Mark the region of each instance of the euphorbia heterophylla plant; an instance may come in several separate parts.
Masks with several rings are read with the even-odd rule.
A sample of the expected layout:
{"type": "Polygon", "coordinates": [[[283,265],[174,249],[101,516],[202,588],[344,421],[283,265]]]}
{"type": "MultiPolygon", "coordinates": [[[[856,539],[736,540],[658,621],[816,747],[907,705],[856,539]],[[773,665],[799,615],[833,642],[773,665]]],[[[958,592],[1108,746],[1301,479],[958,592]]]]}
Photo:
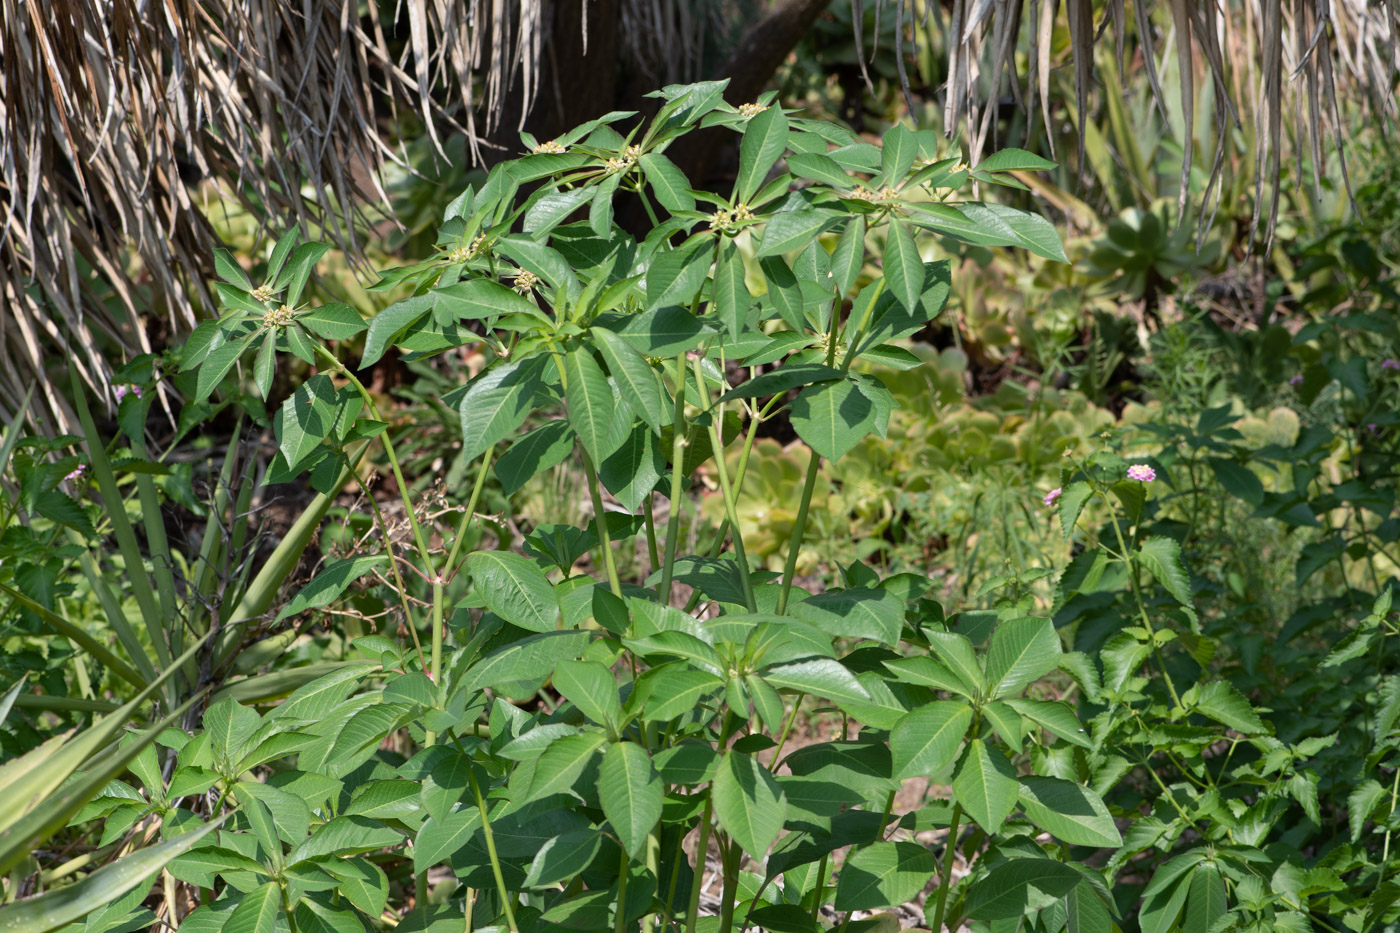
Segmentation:
{"type": "MultiPolygon", "coordinates": [[[[455,527],[423,518],[408,500],[412,551],[333,561],[283,611],[284,617],[332,603],[359,575],[385,567],[397,585],[410,644],[379,635],[357,639],[360,661],[300,688],[264,716],[225,697],[208,710],[205,731],[178,748],[173,779],[212,817],[234,814],[215,837],[171,863],[171,876],[202,890],[190,929],[333,931],[380,928],[391,884],[399,884],[397,930],[772,930],[865,929],[872,913],[919,901],[932,928],[1110,930],[1119,912],[1104,873],[1085,860],[1124,841],[1088,770],[1096,742],[1071,705],[1027,690],[1055,670],[1097,699],[1099,676],[1084,656],[1063,655],[1057,630],[1024,601],[999,612],[946,618],[924,579],[852,565],[821,592],[809,593],[793,578],[819,466],[885,429],[894,402],[877,372],[918,364],[898,343],[940,315],[949,292],[949,263],[924,261],[916,236],[924,230],[966,244],[1021,247],[1063,262],[1058,236],[1042,217],[956,195],[969,182],[1019,185],[1008,173],[1049,167],[1026,152],[1000,152],[974,169],[939,155],[935,134],[896,126],[877,147],[838,127],[793,116],[769,99],[734,109],[714,83],[665,88],[656,118],[623,136],[611,127],[633,115],[608,114],[501,166],[446,206],[437,259],[386,273],[380,286],[413,291],[369,320],[359,367],[346,366],[327,343],[357,337],[366,325],[346,305],[302,306],[303,287],[323,247],[282,238],[259,285],[223,255],[218,290],[230,312],[194,335],[182,363],[207,395],[251,352],[253,382],[265,396],[282,351],[322,368],[280,406],[272,482],[308,473],[317,488],[332,489],[365,441],[379,441],[401,492],[408,489],[374,398],[355,374],[394,348],[414,359],[481,342],[495,359],[446,399],[461,412],[462,445],[482,465],[455,527]],[[783,574],[753,570],[735,510],[761,423],[787,417],[811,455],[783,574]],[[482,551],[474,514],[490,466],[507,492],[572,457],[582,468],[593,513],[588,528],[549,525],[482,551]],[[727,195],[696,190],[665,153],[689,132],[716,125],[741,134],[738,174],[727,195]],[[701,554],[682,549],[681,512],[702,472],[723,499],[726,522],[701,554]],[[837,739],[789,748],[801,709],[834,709],[842,726],[837,739]],[[640,239],[617,226],[614,205],[639,202],[651,225],[640,239]],[[624,580],[615,554],[623,547],[646,552],[647,575],[624,580]],[[932,794],[896,808],[897,791],[910,779],[932,779],[932,794]],[[701,916],[702,880],[717,875],[718,915],[701,916]],[[404,756],[380,750],[390,735],[404,756]]],[[[178,799],[158,785],[150,800],[178,799]]]]}

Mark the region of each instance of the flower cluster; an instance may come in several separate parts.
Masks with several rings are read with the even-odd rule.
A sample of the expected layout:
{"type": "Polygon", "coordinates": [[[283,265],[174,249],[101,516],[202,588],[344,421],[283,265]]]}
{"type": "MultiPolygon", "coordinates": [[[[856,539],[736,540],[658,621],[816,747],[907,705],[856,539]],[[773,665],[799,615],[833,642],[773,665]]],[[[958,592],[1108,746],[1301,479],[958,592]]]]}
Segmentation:
{"type": "Polygon", "coordinates": [[[449,261],[454,264],[462,264],[473,258],[481,251],[486,239],[485,234],[481,234],[474,238],[469,246],[455,248],[449,254],[449,261]]]}
{"type": "Polygon", "coordinates": [[[1127,478],[1146,483],[1154,481],[1156,478],[1155,470],[1150,466],[1142,464],[1136,464],[1129,467],[1127,471],[1127,478]]]}
{"type": "Polygon", "coordinates": [[[533,153],[560,154],[566,152],[566,147],[556,140],[550,140],[533,146],[533,153]]]}
{"type": "Polygon", "coordinates": [[[539,280],[537,276],[531,272],[526,270],[521,270],[514,278],[513,290],[522,296],[527,294],[537,286],[539,280]]]}
{"type": "Polygon", "coordinates": [[[1395,359],[1387,359],[1381,362],[1381,369],[1386,370],[1400,370],[1400,362],[1395,359]]]}
{"type": "Polygon", "coordinates": [[[81,464],[64,477],[64,481],[75,481],[80,479],[86,471],[87,467],[81,464]]]}
{"type": "Polygon", "coordinates": [[[626,147],[619,157],[608,158],[605,163],[609,173],[615,174],[625,172],[633,167],[642,154],[642,147],[634,144],[626,147]]]}
{"type": "Polygon", "coordinates": [[[1056,501],[1062,496],[1062,490],[1060,487],[1056,487],[1046,494],[1043,501],[1044,501],[1045,506],[1050,507],[1054,505],[1056,501]]]}
{"type": "Polygon", "coordinates": [[[1304,380],[1303,374],[1296,374],[1287,381],[1290,386],[1296,387],[1302,384],[1304,380]]]}
{"type": "Polygon", "coordinates": [[[269,327],[284,327],[290,324],[293,319],[293,308],[287,304],[280,307],[268,310],[263,317],[263,324],[269,327]]]}
{"type": "Polygon", "coordinates": [[[117,385],[115,388],[115,398],[118,404],[129,394],[137,398],[142,397],[142,390],[139,385],[132,384],[128,385],[117,385]]]}
{"type": "Polygon", "coordinates": [[[254,288],[250,294],[253,299],[261,303],[266,303],[272,300],[274,293],[273,288],[267,284],[254,288]]]}
{"type": "Polygon", "coordinates": [[[740,115],[746,118],[751,118],[769,109],[767,106],[754,102],[741,104],[738,109],[740,115]]]}
{"type": "Polygon", "coordinates": [[[754,215],[746,203],[741,203],[731,210],[721,209],[710,215],[710,230],[715,231],[730,231],[736,224],[753,220],[754,215]]]}
{"type": "Polygon", "coordinates": [[[895,199],[898,195],[897,191],[888,185],[877,191],[858,186],[850,191],[845,193],[844,198],[873,202],[895,199]]]}

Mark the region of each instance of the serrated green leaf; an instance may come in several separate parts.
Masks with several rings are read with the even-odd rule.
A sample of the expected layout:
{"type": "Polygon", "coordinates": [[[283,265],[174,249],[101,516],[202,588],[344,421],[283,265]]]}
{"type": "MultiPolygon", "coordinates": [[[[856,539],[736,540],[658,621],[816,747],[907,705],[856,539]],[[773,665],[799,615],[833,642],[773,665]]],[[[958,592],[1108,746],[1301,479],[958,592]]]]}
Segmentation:
{"type": "Polygon", "coordinates": [[[751,756],[731,749],[720,761],[711,790],[715,813],[722,827],[753,858],[762,860],[781,831],[786,818],[787,804],[780,786],[767,769],[751,756]]]}
{"type": "Polygon", "coordinates": [[[1181,557],[1181,546],[1173,539],[1159,536],[1147,539],[1140,546],[1136,555],[1138,560],[1180,604],[1189,608],[1193,605],[1189,577],[1181,557]]]}
{"type": "Polygon", "coordinates": [[[1004,820],[1016,806],[1020,786],[1010,763],[999,749],[987,745],[980,739],[973,739],[968,745],[952,781],[953,796],[984,831],[993,834],[999,831],[1004,820]]]}
{"type": "Polygon", "coordinates": [[[1093,790],[1059,778],[1028,776],[1020,780],[1020,802],[1027,816],[1039,827],[1059,839],[1070,844],[1114,848],[1122,845],[1122,838],[1104,803],[1093,790]]]}
{"type": "Polygon", "coordinates": [[[905,714],[891,731],[889,740],[895,776],[901,779],[931,776],[940,772],[956,758],[972,720],[972,709],[965,703],[950,701],[936,701],[916,708],[905,714]]]}
{"type": "Polygon", "coordinates": [[[933,853],[923,845],[909,842],[877,842],[853,851],[842,866],[837,882],[834,907],[838,910],[874,910],[898,907],[911,900],[921,892],[932,878],[936,869],[933,853]]]}
{"type": "Polygon", "coordinates": [[[467,566],[472,578],[473,591],[477,593],[490,610],[512,624],[533,632],[552,632],[557,628],[559,620],[559,602],[553,587],[538,566],[523,556],[506,551],[476,551],[467,557],[467,566]]]}

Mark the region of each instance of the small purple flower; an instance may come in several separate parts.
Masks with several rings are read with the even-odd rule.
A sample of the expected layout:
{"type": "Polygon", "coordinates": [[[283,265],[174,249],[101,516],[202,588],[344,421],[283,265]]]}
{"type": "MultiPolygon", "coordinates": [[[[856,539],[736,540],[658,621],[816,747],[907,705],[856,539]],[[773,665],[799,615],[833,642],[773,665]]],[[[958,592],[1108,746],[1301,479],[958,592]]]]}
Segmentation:
{"type": "Polygon", "coordinates": [[[1381,369],[1386,370],[1400,370],[1400,362],[1395,359],[1387,359],[1381,362],[1381,369]]]}
{"type": "Polygon", "coordinates": [[[1299,374],[1292,377],[1288,380],[1288,384],[1295,387],[1300,385],[1303,383],[1304,379],[1303,375],[1299,374]]]}
{"type": "Polygon", "coordinates": [[[1127,471],[1128,478],[1146,483],[1154,481],[1156,477],[1155,471],[1152,467],[1142,464],[1136,464],[1129,467],[1127,471]]]}
{"type": "Polygon", "coordinates": [[[142,397],[142,390],[139,385],[132,384],[128,385],[116,385],[115,392],[116,401],[119,403],[129,394],[137,398],[142,397]]]}
{"type": "Polygon", "coordinates": [[[87,466],[80,464],[72,471],[64,477],[65,481],[75,481],[81,478],[84,474],[87,466]]]}
{"type": "Polygon", "coordinates": [[[1045,506],[1050,507],[1059,499],[1062,493],[1062,489],[1058,487],[1046,494],[1043,501],[1045,506]]]}

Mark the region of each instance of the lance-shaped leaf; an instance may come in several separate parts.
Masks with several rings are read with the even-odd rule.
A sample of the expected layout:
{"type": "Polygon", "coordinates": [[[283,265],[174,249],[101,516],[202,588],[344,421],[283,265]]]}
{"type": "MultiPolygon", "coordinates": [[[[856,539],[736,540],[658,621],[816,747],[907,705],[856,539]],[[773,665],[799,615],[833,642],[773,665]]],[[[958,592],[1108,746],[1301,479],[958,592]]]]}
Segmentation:
{"type": "Polygon", "coordinates": [[[633,742],[620,742],[612,745],[604,755],[599,772],[599,796],[603,810],[629,857],[636,859],[645,846],[649,835],[661,817],[664,792],[662,781],[645,749],[633,742]]]}
{"type": "Polygon", "coordinates": [[[816,452],[828,460],[836,461],[867,436],[875,432],[877,423],[876,407],[851,379],[806,387],[791,406],[791,422],[800,437],[816,452]]]}
{"type": "Polygon", "coordinates": [[[1122,845],[1122,838],[1104,803],[1092,789],[1064,780],[1050,777],[1028,776],[1020,780],[1020,802],[1027,816],[1039,827],[1059,839],[1070,844],[1112,848],[1122,845]]]}
{"type": "Polygon", "coordinates": [[[528,558],[506,551],[477,551],[468,556],[467,565],[473,581],[473,588],[490,610],[512,624],[536,632],[551,632],[556,629],[559,618],[559,602],[553,587],[542,571],[528,558]]]}
{"type": "Polygon", "coordinates": [[[480,374],[468,385],[459,402],[463,439],[462,456],[469,460],[478,458],[488,449],[516,431],[534,408],[536,393],[541,389],[544,360],[538,357],[517,362],[500,362],[480,374]]]}
{"type": "Polygon", "coordinates": [[[782,829],[786,816],[787,804],[781,787],[767,769],[751,756],[731,749],[720,761],[712,787],[715,813],[725,831],[752,857],[761,861],[782,829]]]}
{"type": "Polygon", "coordinates": [[[1016,805],[1020,786],[1010,763],[998,748],[989,746],[981,739],[973,739],[967,747],[952,784],[954,797],[983,830],[990,834],[995,834],[1016,805]]]}
{"type": "Polygon", "coordinates": [[[923,845],[909,842],[878,842],[854,850],[842,867],[837,883],[835,906],[837,910],[872,910],[898,907],[913,899],[921,892],[932,878],[936,869],[933,853],[923,845]]]}
{"type": "Polygon", "coordinates": [[[1018,693],[1026,686],[1055,668],[1061,653],[1060,640],[1050,619],[1029,617],[1009,620],[1000,624],[992,634],[986,661],[986,674],[992,697],[1003,697],[1018,693]]]}
{"type": "Polygon", "coordinates": [[[601,464],[623,438],[616,429],[617,405],[606,377],[589,350],[577,347],[563,356],[563,370],[566,383],[566,397],[569,423],[594,464],[601,464]]]}
{"type": "Polygon", "coordinates": [[[735,201],[743,204],[751,199],[761,186],[768,172],[782,155],[786,148],[789,130],[787,117],[775,101],[767,109],[750,119],[745,129],[740,148],[740,165],[735,188],[735,201]]]}
{"type": "Polygon", "coordinates": [[[277,617],[277,621],[302,612],[327,605],[336,599],[358,578],[383,565],[387,558],[381,554],[340,559],[330,562],[284,607],[277,617]]]}
{"type": "Polygon", "coordinates": [[[507,496],[513,494],[538,473],[558,465],[572,453],[575,441],[575,435],[565,419],[549,421],[514,441],[508,450],[497,459],[493,468],[507,496]]]}
{"type": "Polygon", "coordinates": [[[660,380],[654,368],[624,338],[606,328],[596,327],[590,330],[596,340],[596,345],[621,393],[633,409],[651,429],[659,434],[661,427],[669,419],[668,401],[660,380]]]}
{"type": "Polygon", "coordinates": [[[890,225],[883,257],[883,267],[886,283],[892,295],[911,313],[915,310],[922,294],[924,282],[924,267],[913,238],[903,223],[894,220],[890,225]]]}
{"type": "Polygon", "coordinates": [[[890,746],[895,777],[902,778],[936,775],[955,759],[972,721],[972,710],[966,703],[951,701],[937,701],[914,709],[904,715],[890,732],[890,746]]]}

